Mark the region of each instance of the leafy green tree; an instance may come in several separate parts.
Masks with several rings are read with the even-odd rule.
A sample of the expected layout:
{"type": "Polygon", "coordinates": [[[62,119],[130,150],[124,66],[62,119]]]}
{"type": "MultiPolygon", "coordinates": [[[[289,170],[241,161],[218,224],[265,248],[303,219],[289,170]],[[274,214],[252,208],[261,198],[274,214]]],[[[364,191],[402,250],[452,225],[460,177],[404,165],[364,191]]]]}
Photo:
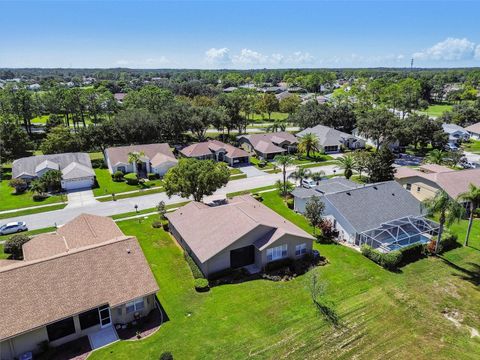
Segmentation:
{"type": "Polygon", "coordinates": [[[38,179],[33,181],[30,184],[30,191],[35,194],[42,195],[44,195],[46,191],[46,188],[45,183],[38,179]]]}
{"type": "Polygon", "coordinates": [[[175,194],[179,195],[185,198],[192,196],[195,201],[201,201],[204,196],[213,194],[218,189],[227,184],[230,176],[230,172],[226,164],[222,162],[217,163],[212,160],[199,160],[190,158],[180,160],[178,165],[168,170],[164,178],[163,184],[167,195],[170,197],[175,194]]]}
{"type": "Polygon", "coordinates": [[[319,196],[312,196],[307,202],[305,206],[305,210],[304,215],[308,219],[310,224],[313,228],[314,234],[315,234],[317,228],[322,224],[323,220],[323,214],[325,210],[325,205],[319,196]]]}
{"type": "Polygon", "coordinates": [[[45,189],[49,191],[59,191],[61,188],[62,172],[59,170],[49,170],[39,178],[39,181],[43,184],[45,189]]]}
{"type": "Polygon", "coordinates": [[[286,155],[278,155],[276,156],[275,156],[274,160],[278,165],[282,167],[283,181],[283,190],[282,195],[285,196],[288,194],[287,187],[287,176],[286,171],[287,167],[293,164],[294,164],[294,159],[292,156],[286,155]]]}
{"type": "Polygon", "coordinates": [[[359,173],[360,181],[362,178],[362,174],[363,172],[367,172],[370,159],[371,155],[371,153],[365,150],[358,150],[360,151],[356,151],[353,153],[354,159],[354,165],[353,169],[359,173]]]}
{"type": "Polygon", "coordinates": [[[474,184],[469,184],[469,190],[459,195],[459,200],[468,203],[469,209],[469,220],[464,246],[468,246],[468,242],[473,222],[473,217],[475,212],[480,205],[480,187],[475,186],[474,184]]]}
{"type": "Polygon", "coordinates": [[[307,158],[310,158],[310,152],[315,151],[319,152],[319,140],[317,136],[312,133],[308,133],[306,134],[300,138],[299,143],[297,148],[299,152],[304,153],[306,153],[307,158]]]}
{"type": "Polygon", "coordinates": [[[164,107],[174,102],[174,96],[171,91],[164,89],[158,87],[154,85],[148,85],[143,87],[138,91],[131,91],[126,94],[123,104],[126,108],[133,109],[145,109],[151,112],[155,113],[159,113],[162,109],[164,107]]]}
{"type": "Polygon", "coordinates": [[[145,155],[143,151],[134,151],[128,153],[128,162],[132,164],[134,167],[134,171],[137,175],[138,177],[138,166],[142,164],[142,160],[141,160],[145,155]]]}
{"type": "Polygon", "coordinates": [[[261,96],[260,96],[257,107],[260,112],[263,113],[267,113],[268,115],[268,119],[271,120],[271,114],[279,109],[279,102],[275,95],[270,93],[266,93],[261,96]]]}
{"type": "Polygon", "coordinates": [[[320,171],[312,173],[311,172],[310,178],[318,184],[322,179],[325,175],[325,172],[322,170],[320,170],[320,171]]]}
{"type": "Polygon", "coordinates": [[[383,143],[388,143],[387,144],[395,142],[397,138],[395,135],[400,127],[399,124],[399,120],[393,113],[386,109],[382,108],[375,108],[361,115],[357,123],[359,132],[369,139],[373,140],[376,145],[377,151],[383,143]]]}
{"type": "Polygon", "coordinates": [[[290,96],[283,99],[279,102],[279,110],[282,112],[286,113],[291,114],[295,113],[300,106],[302,101],[298,95],[294,94],[290,96]]]}
{"type": "Polygon", "coordinates": [[[464,208],[456,201],[450,198],[450,196],[443,190],[439,190],[433,198],[425,200],[423,203],[429,215],[439,214],[439,227],[437,240],[435,246],[435,254],[437,254],[439,245],[441,241],[444,228],[445,225],[449,226],[456,221],[459,221],[463,216],[464,212],[464,208]]]}
{"type": "Polygon", "coordinates": [[[23,251],[22,246],[30,240],[30,237],[26,235],[22,234],[17,234],[7,239],[4,245],[4,253],[9,254],[10,254],[12,259],[15,260],[22,260],[23,258],[23,251]]]}
{"type": "Polygon", "coordinates": [[[393,180],[395,172],[394,164],[395,156],[386,146],[382,146],[379,151],[373,154],[369,159],[367,170],[370,182],[379,182],[393,180]]]}
{"type": "Polygon", "coordinates": [[[57,126],[51,130],[43,141],[40,146],[40,150],[45,154],[55,154],[69,152],[73,152],[78,151],[78,143],[76,137],[71,133],[70,129],[64,126],[57,126]]]}
{"type": "Polygon", "coordinates": [[[344,170],[344,175],[346,179],[351,179],[349,178],[353,175],[353,171],[356,167],[355,162],[355,157],[350,154],[346,154],[341,157],[337,159],[337,163],[339,167],[339,168],[344,170]]]}
{"type": "Polygon", "coordinates": [[[27,155],[29,149],[33,148],[33,145],[28,136],[25,130],[20,127],[11,117],[6,116],[6,117],[0,119],[0,154],[1,162],[8,162],[27,155]]]}
{"type": "Polygon", "coordinates": [[[14,188],[15,189],[15,193],[18,194],[22,193],[27,189],[27,185],[26,181],[20,178],[14,178],[9,181],[9,186],[14,188]]]}
{"type": "Polygon", "coordinates": [[[165,215],[167,211],[166,210],[166,206],[164,201],[160,201],[157,206],[157,211],[159,215],[160,219],[161,220],[165,220],[165,215]]]}

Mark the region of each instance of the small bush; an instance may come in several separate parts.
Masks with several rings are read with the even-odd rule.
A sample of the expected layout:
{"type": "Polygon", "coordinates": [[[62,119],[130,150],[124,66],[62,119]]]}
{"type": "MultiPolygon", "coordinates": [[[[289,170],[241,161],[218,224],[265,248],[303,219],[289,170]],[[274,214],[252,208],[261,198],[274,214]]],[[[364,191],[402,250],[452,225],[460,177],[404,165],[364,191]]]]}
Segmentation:
{"type": "Polygon", "coordinates": [[[277,270],[285,267],[289,267],[292,264],[293,260],[289,258],[285,258],[285,259],[276,260],[268,263],[265,266],[265,272],[277,270]]]}
{"type": "Polygon", "coordinates": [[[294,200],[293,198],[289,198],[286,200],[286,204],[289,209],[293,209],[294,207],[294,200]]]}
{"type": "Polygon", "coordinates": [[[419,259],[425,256],[426,252],[426,245],[422,243],[416,243],[411,245],[410,245],[401,249],[400,251],[402,254],[402,259],[401,261],[402,265],[405,265],[418,260],[419,259]]]}
{"type": "Polygon", "coordinates": [[[267,161],[265,160],[261,160],[258,162],[258,166],[261,168],[265,168],[263,167],[267,166],[267,161]]]}
{"type": "Polygon", "coordinates": [[[174,359],[172,354],[169,352],[165,352],[160,355],[159,360],[172,360],[174,359]]]}
{"type": "Polygon", "coordinates": [[[124,180],[124,175],[122,171],[117,170],[112,176],[113,181],[118,182],[120,182],[124,180]]]}
{"type": "Polygon", "coordinates": [[[455,248],[459,245],[457,241],[459,237],[455,234],[453,234],[448,231],[443,231],[441,241],[439,245],[439,252],[442,252],[451,250],[455,248]]]}
{"type": "Polygon", "coordinates": [[[260,202],[263,201],[263,197],[259,194],[258,193],[254,193],[253,195],[252,193],[252,197],[256,200],[260,202]]]}
{"type": "Polygon", "coordinates": [[[162,221],[158,220],[156,220],[152,222],[152,227],[155,228],[159,228],[163,227],[163,225],[162,221]]]}
{"type": "Polygon", "coordinates": [[[198,278],[194,280],[194,285],[197,292],[205,292],[209,290],[209,283],[207,279],[203,278],[198,278]]]}
{"type": "Polygon", "coordinates": [[[92,162],[91,163],[93,168],[106,168],[106,167],[105,163],[103,159],[94,159],[90,161],[92,162]]]}
{"type": "Polygon", "coordinates": [[[20,178],[14,178],[9,181],[9,186],[14,188],[16,194],[20,194],[26,191],[27,187],[27,185],[26,181],[20,178]]]}
{"type": "Polygon", "coordinates": [[[44,193],[34,193],[32,196],[33,201],[35,201],[37,202],[45,200],[47,197],[48,199],[48,194],[44,193]]]}
{"type": "Polygon", "coordinates": [[[159,179],[159,175],[154,173],[149,173],[148,172],[147,177],[150,180],[154,180],[159,179]]]}
{"type": "Polygon", "coordinates": [[[4,245],[4,253],[9,254],[11,255],[13,259],[17,259],[18,260],[23,258],[23,253],[22,246],[30,240],[30,236],[22,234],[16,234],[18,235],[14,235],[7,240],[6,241],[4,245]]]}
{"type": "Polygon", "coordinates": [[[184,252],[184,257],[191,270],[192,274],[195,279],[203,278],[204,277],[203,274],[200,269],[188,253],[184,252]]]}
{"type": "Polygon", "coordinates": [[[124,175],[124,179],[126,180],[129,185],[137,185],[139,184],[139,180],[137,176],[137,174],[131,173],[124,175]]]}

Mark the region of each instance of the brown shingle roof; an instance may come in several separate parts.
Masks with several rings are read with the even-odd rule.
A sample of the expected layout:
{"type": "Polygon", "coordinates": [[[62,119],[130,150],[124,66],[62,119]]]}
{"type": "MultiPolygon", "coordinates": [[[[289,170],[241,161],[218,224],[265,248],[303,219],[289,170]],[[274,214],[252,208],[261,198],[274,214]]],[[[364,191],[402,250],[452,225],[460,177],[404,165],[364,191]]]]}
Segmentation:
{"type": "Polygon", "coordinates": [[[478,122],[476,123],[471,125],[467,127],[465,127],[465,131],[466,129],[469,133],[470,132],[477,134],[480,134],[480,122],[478,122]]]}
{"type": "Polygon", "coordinates": [[[244,138],[248,140],[257,152],[258,151],[264,153],[277,153],[286,150],[276,146],[285,141],[291,144],[297,144],[298,140],[293,134],[286,132],[275,132],[273,133],[242,135],[237,138],[244,138]]]}
{"type": "Polygon", "coordinates": [[[248,157],[249,155],[247,152],[234,146],[222,142],[217,140],[209,140],[204,142],[192,144],[186,147],[180,151],[184,156],[189,157],[197,157],[209,155],[221,149],[225,150],[226,154],[229,158],[248,157]]]}
{"type": "Polygon", "coordinates": [[[113,307],[158,291],[158,287],[136,238],[132,237],[125,237],[95,245],[73,250],[67,253],[39,260],[18,262],[0,268],[0,316],[2,320],[0,328],[0,340],[15,336],[56,321],[105,304],[113,307]]]}
{"type": "Polygon", "coordinates": [[[152,160],[159,153],[171,158],[176,159],[172,152],[169,145],[166,143],[159,143],[157,144],[151,144],[135,145],[115,147],[107,148],[105,151],[106,155],[110,161],[110,165],[114,166],[119,163],[128,164],[128,154],[132,152],[143,152],[148,159],[152,160]]]}
{"type": "Polygon", "coordinates": [[[256,244],[260,250],[272,243],[285,234],[293,235],[311,240],[311,236],[269,208],[249,196],[237,196],[230,200],[228,204],[214,207],[192,202],[171,213],[166,215],[169,220],[201,262],[203,263],[248,233],[259,227],[271,230],[271,236],[268,240],[256,244]]]}
{"type": "Polygon", "coordinates": [[[53,234],[42,234],[34,237],[23,246],[24,260],[34,260],[68,252],[70,250],[101,243],[115,238],[125,236],[122,232],[111,218],[88,214],[82,214],[61,227],[53,234]]]}

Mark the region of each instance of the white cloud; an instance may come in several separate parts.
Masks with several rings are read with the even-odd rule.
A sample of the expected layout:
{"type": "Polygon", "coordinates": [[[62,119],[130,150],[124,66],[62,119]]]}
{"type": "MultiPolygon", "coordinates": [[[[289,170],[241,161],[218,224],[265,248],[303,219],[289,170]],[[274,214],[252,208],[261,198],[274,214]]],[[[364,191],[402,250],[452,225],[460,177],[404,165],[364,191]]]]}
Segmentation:
{"type": "Polygon", "coordinates": [[[249,49],[242,49],[238,55],[233,56],[232,60],[233,64],[238,65],[254,65],[252,66],[259,65],[264,65],[269,62],[269,60],[268,56],[262,54],[256,51],[249,49]]]}
{"type": "MultiPolygon", "coordinates": [[[[441,61],[450,61],[469,60],[473,58],[475,54],[475,44],[466,38],[461,39],[448,37],[447,39],[436,44],[431,47],[420,52],[414,53],[413,56],[415,59],[441,61]]],[[[477,47],[477,53],[478,51],[478,45],[477,47]]]]}
{"type": "Polygon", "coordinates": [[[205,52],[205,58],[208,64],[217,65],[227,65],[231,63],[230,52],[229,48],[223,47],[225,48],[211,48],[205,52]]]}
{"type": "Polygon", "coordinates": [[[310,64],[314,61],[314,57],[310,54],[311,53],[299,51],[295,52],[287,58],[287,62],[294,65],[310,64]]]}

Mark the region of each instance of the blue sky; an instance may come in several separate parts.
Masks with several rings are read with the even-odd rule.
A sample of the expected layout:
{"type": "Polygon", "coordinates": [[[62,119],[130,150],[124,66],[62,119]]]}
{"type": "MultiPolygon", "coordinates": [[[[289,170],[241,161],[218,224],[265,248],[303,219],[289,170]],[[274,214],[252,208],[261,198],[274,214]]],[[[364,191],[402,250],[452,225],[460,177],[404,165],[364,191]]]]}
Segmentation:
{"type": "Polygon", "coordinates": [[[116,67],[147,68],[231,68],[348,67],[409,66],[412,56],[419,67],[445,67],[480,66],[480,29],[478,23],[480,11],[480,1],[324,1],[113,1],[0,1],[0,67],[116,67]]]}

